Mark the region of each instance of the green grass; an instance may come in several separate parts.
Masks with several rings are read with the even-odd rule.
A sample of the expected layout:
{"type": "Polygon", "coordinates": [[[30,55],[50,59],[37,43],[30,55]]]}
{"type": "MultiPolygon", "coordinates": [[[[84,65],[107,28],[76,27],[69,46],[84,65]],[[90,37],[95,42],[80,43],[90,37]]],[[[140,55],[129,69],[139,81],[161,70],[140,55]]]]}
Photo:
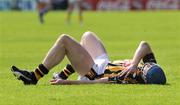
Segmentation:
{"type": "MultiPolygon", "coordinates": [[[[34,12],[0,12],[0,105],[179,105],[180,103],[180,36],[180,16],[179,11],[151,11],[147,12],[87,12],[83,14],[85,19],[83,27],[79,26],[76,15],[73,15],[73,21],[72,25],[66,25],[64,21],[65,17],[65,12],[50,12],[46,17],[46,23],[42,25],[38,23],[37,14],[34,12]],[[33,70],[43,59],[46,53],[60,34],[65,33],[70,34],[78,40],[80,40],[80,36],[87,30],[93,31],[97,33],[99,37],[103,40],[109,54],[111,60],[120,59],[131,58],[138,44],[141,40],[145,40],[149,42],[153,48],[153,49],[156,54],[157,60],[164,70],[167,76],[167,85],[113,85],[82,85],[60,86],[51,86],[49,83],[53,72],[59,71],[67,62],[66,58],[61,64],[56,67],[45,77],[39,81],[38,85],[34,86],[24,86],[21,82],[16,80],[10,71],[11,65],[16,65],[21,68],[33,70]]],[[[72,79],[76,79],[77,73],[70,78],[72,79]]]]}

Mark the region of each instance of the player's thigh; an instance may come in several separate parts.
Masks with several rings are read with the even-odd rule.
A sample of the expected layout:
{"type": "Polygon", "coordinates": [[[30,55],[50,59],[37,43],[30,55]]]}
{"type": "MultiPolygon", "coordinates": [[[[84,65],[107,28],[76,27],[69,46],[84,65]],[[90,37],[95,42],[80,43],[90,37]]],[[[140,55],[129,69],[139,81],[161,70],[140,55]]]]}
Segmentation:
{"type": "Polygon", "coordinates": [[[95,33],[91,32],[87,31],[89,32],[85,32],[82,37],[81,39],[81,43],[83,47],[87,50],[93,59],[95,59],[97,57],[103,55],[101,54],[106,54],[107,53],[105,48],[102,42],[97,36],[95,33]]]}
{"type": "Polygon", "coordinates": [[[76,40],[71,37],[67,35],[64,35],[60,38],[64,38],[64,39],[63,43],[66,50],[66,54],[68,58],[72,65],[75,69],[80,75],[84,75],[86,74],[90,71],[94,64],[94,62],[91,56],[87,51],[86,49],[81,46],[81,44],[79,44],[76,40]]]}

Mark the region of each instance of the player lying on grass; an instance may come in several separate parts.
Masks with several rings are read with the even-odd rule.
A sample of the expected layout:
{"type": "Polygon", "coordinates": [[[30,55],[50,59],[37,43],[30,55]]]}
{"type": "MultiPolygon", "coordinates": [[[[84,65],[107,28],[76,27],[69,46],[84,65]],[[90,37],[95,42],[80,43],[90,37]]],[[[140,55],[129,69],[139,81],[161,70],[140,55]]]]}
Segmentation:
{"type": "Polygon", "coordinates": [[[13,65],[11,70],[16,77],[24,82],[24,84],[37,84],[38,80],[48,73],[50,70],[61,62],[66,55],[71,64],[68,64],[63,71],[60,72],[53,75],[54,80],[51,81],[51,84],[82,84],[103,83],[107,83],[130,84],[138,83],[145,84],[166,84],[166,78],[164,73],[160,66],[157,63],[153,53],[148,43],[144,41],[140,42],[140,44],[136,51],[132,60],[128,60],[120,61],[122,60],[115,61],[111,63],[109,59],[106,51],[102,43],[95,33],[91,32],[85,32],[82,38],[80,43],[79,43],[69,36],[64,34],[60,36],[52,47],[49,51],[41,64],[32,72],[24,70],[19,69],[13,65]],[[74,81],[66,80],[68,76],[76,71],[79,75],[79,79],[74,81]]]}

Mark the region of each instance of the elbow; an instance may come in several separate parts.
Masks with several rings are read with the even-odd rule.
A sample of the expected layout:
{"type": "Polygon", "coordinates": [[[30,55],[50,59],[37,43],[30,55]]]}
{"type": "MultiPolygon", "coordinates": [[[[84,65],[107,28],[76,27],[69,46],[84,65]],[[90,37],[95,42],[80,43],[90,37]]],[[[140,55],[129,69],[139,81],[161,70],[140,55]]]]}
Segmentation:
{"type": "Polygon", "coordinates": [[[149,42],[143,41],[141,41],[140,44],[141,47],[146,47],[144,48],[149,47],[150,47],[148,43],[149,42]]]}
{"type": "Polygon", "coordinates": [[[152,51],[150,45],[148,44],[149,43],[145,41],[141,41],[139,46],[140,46],[141,49],[145,49],[143,50],[149,54],[150,53],[152,53],[152,51]]]}
{"type": "Polygon", "coordinates": [[[146,45],[149,44],[145,41],[141,41],[140,44],[142,45],[146,45]]]}

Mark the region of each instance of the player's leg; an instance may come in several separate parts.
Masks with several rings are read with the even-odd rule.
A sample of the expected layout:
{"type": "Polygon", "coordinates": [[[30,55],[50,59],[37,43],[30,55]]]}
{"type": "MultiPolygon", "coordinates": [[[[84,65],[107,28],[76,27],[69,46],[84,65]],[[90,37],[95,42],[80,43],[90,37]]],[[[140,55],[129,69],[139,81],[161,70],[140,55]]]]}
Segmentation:
{"type": "Polygon", "coordinates": [[[67,64],[61,71],[57,73],[53,73],[53,79],[61,79],[65,80],[69,78],[68,77],[74,73],[75,73],[75,71],[71,64],[67,64]]]}
{"type": "Polygon", "coordinates": [[[58,39],[51,49],[49,51],[42,64],[41,64],[36,68],[34,72],[29,72],[28,76],[26,77],[27,72],[28,71],[26,71],[20,72],[22,71],[15,67],[12,67],[12,70],[14,74],[19,76],[19,80],[20,79],[26,83],[24,84],[36,84],[38,80],[46,74],[48,74],[49,70],[51,69],[62,61],[65,55],[67,56],[73,67],[76,71],[77,72],[81,75],[85,75],[86,74],[90,71],[94,64],[94,62],[89,53],[77,42],[72,38],[66,35],[62,35],[62,36],[58,38],[58,39]],[[36,82],[32,82],[32,81],[36,80],[36,82]]]}
{"type": "Polygon", "coordinates": [[[44,15],[50,10],[51,6],[51,2],[48,0],[37,0],[37,7],[39,14],[39,18],[41,23],[44,23],[44,15]]]}
{"type": "Polygon", "coordinates": [[[37,1],[37,7],[39,19],[40,23],[44,23],[44,21],[43,17],[42,12],[41,12],[44,7],[44,3],[42,3],[38,0],[37,1]]]}
{"type": "Polygon", "coordinates": [[[69,25],[71,18],[71,17],[74,7],[74,0],[68,0],[68,4],[67,13],[67,17],[66,21],[69,25]]]}
{"type": "Polygon", "coordinates": [[[48,69],[52,69],[55,66],[61,62],[65,55],[66,55],[69,60],[71,63],[74,69],[81,75],[85,75],[87,72],[87,70],[90,70],[94,63],[93,60],[88,52],[76,41],[71,37],[66,35],[63,35],[58,39],[54,45],[50,50],[44,60],[43,63],[48,69]]]}
{"type": "MultiPolygon", "coordinates": [[[[89,32],[85,32],[82,37],[81,40],[81,44],[89,53],[95,62],[98,57],[99,60],[100,56],[103,60],[99,61],[95,63],[102,63],[98,66],[103,66],[103,63],[107,63],[105,62],[110,60],[108,60],[108,56],[103,44],[102,43],[100,39],[99,39],[95,33],[88,31],[89,32]]],[[[54,79],[66,79],[72,74],[74,70],[72,66],[68,64],[69,65],[66,65],[62,71],[58,73],[54,73],[53,76],[54,79]]],[[[102,67],[101,67],[99,68],[104,68],[102,67]]]]}
{"type": "Polygon", "coordinates": [[[81,44],[89,53],[93,59],[94,59],[102,55],[103,54],[107,54],[107,52],[102,42],[97,36],[95,33],[88,31],[89,32],[85,32],[82,37],[81,40],[81,44]]]}
{"type": "Polygon", "coordinates": [[[83,11],[82,4],[82,0],[77,0],[77,5],[79,10],[78,13],[78,18],[81,25],[83,24],[83,13],[82,15],[83,11]]]}
{"type": "MultiPolygon", "coordinates": [[[[85,32],[82,37],[81,40],[81,44],[89,53],[93,59],[95,63],[97,68],[95,69],[94,69],[97,74],[97,75],[101,75],[103,74],[106,67],[109,62],[109,59],[105,48],[102,42],[97,36],[95,33],[88,31],[89,32],[85,32]]],[[[78,79],[81,80],[86,80],[91,78],[86,78],[89,76],[83,77],[85,76],[79,76],[78,79]]]]}

